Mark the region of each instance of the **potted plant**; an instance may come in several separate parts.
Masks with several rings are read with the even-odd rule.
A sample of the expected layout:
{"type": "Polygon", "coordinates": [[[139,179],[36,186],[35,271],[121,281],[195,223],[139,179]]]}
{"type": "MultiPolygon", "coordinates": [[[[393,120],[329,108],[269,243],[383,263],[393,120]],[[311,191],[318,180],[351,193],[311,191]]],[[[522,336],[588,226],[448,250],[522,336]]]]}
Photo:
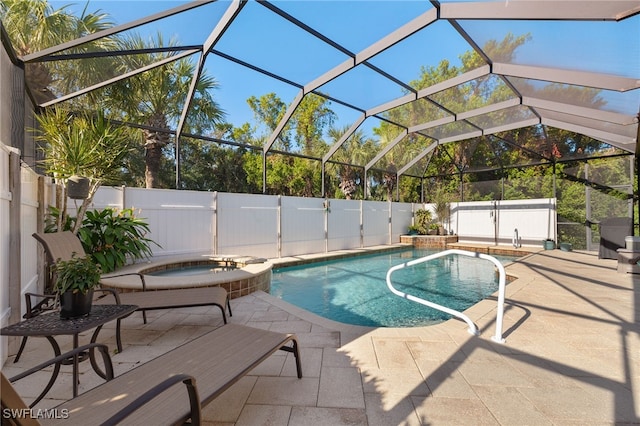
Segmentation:
{"type": "Polygon", "coordinates": [[[551,250],[555,249],[555,241],[551,239],[547,238],[548,239],[542,240],[542,244],[545,250],[551,250]]]}
{"type": "Polygon", "coordinates": [[[428,229],[429,225],[432,220],[432,216],[431,211],[424,209],[420,209],[415,212],[415,225],[419,234],[425,235],[428,233],[428,229]]]}
{"type": "Polygon", "coordinates": [[[66,261],[60,260],[56,262],[53,268],[56,276],[55,290],[60,302],[60,314],[61,318],[74,318],[90,314],[94,289],[99,283],[102,268],[89,257],[78,257],[74,255],[72,258],[66,261]]]}
{"type": "Polygon", "coordinates": [[[134,146],[126,128],[117,126],[107,118],[104,111],[95,111],[80,113],[74,113],[62,107],[55,107],[35,116],[38,126],[34,131],[36,140],[43,144],[42,148],[44,155],[43,163],[47,172],[53,176],[57,185],[56,202],[60,215],[58,219],[58,229],[62,229],[62,223],[66,220],[67,208],[67,197],[83,201],[77,211],[78,219],[71,230],[76,235],[81,224],[83,217],[100,185],[118,177],[125,159],[134,146]]]}
{"type": "Polygon", "coordinates": [[[560,242],[559,245],[560,250],[567,252],[572,251],[572,244],[567,242],[560,242]]]}
{"type": "Polygon", "coordinates": [[[412,225],[408,226],[407,234],[409,235],[415,235],[419,234],[419,227],[416,225],[412,225]]]}
{"type": "Polygon", "coordinates": [[[439,191],[435,201],[434,209],[436,213],[437,219],[439,223],[439,235],[446,235],[444,224],[449,221],[450,209],[450,204],[444,192],[439,191]]]}

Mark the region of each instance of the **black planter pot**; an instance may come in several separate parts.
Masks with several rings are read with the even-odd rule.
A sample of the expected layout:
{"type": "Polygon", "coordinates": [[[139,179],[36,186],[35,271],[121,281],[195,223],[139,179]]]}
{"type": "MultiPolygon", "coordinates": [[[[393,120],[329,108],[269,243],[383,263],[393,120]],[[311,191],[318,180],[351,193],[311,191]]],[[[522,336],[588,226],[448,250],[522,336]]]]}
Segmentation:
{"type": "Polygon", "coordinates": [[[86,199],[88,196],[90,183],[90,179],[86,177],[82,176],[73,175],[67,179],[67,194],[69,198],[76,199],[86,199]]]}
{"type": "Polygon", "coordinates": [[[89,290],[86,294],[79,292],[74,293],[70,291],[65,292],[60,295],[60,317],[64,319],[68,319],[80,317],[88,315],[91,311],[93,294],[93,290],[89,290]]]}

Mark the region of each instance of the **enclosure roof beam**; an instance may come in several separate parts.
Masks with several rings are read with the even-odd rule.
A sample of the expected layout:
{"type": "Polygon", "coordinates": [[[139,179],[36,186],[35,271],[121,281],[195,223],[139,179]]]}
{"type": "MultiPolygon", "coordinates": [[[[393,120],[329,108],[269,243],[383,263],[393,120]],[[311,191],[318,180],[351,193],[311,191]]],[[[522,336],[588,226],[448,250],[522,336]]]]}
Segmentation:
{"type": "Polygon", "coordinates": [[[540,108],[552,111],[588,118],[594,120],[618,124],[619,125],[632,125],[638,123],[638,117],[603,110],[584,107],[532,97],[524,96],[521,104],[536,108],[540,108]]]}
{"type": "Polygon", "coordinates": [[[409,127],[409,133],[421,132],[430,128],[432,128],[457,121],[461,121],[473,117],[515,106],[520,104],[520,100],[516,98],[505,101],[468,111],[461,114],[448,116],[443,118],[409,127]]]}
{"type": "Polygon", "coordinates": [[[432,128],[442,125],[448,124],[456,121],[456,120],[454,115],[450,115],[439,119],[413,126],[408,129],[410,133],[414,133],[423,131],[432,128]]]}
{"type": "Polygon", "coordinates": [[[212,31],[203,44],[203,51],[207,54],[212,49],[229,27],[246,4],[247,0],[233,0],[233,2],[229,5],[224,14],[218,22],[216,26],[212,31]]]}
{"type": "Polygon", "coordinates": [[[476,138],[482,136],[482,131],[480,130],[475,130],[475,131],[463,133],[461,134],[439,139],[438,140],[439,143],[442,144],[454,142],[462,140],[476,138]]]}
{"type": "Polygon", "coordinates": [[[64,96],[59,97],[47,102],[40,104],[41,107],[46,107],[66,101],[90,92],[94,90],[102,88],[117,82],[167,64],[172,62],[189,56],[199,52],[201,50],[193,50],[191,51],[184,52],[178,55],[172,56],[132,71],[94,85],[85,88],[64,96]]]}
{"type": "Polygon", "coordinates": [[[510,123],[500,126],[493,127],[491,128],[483,129],[483,135],[489,135],[505,131],[514,130],[520,128],[524,128],[540,124],[540,118],[534,117],[529,119],[516,122],[510,123]]]}
{"type": "Polygon", "coordinates": [[[383,113],[394,108],[404,105],[417,100],[416,93],[410,93],[406,95],[385,103],[369,109],[365,112],[367,116],[372,116],[378,114],[383,113]]]}
{"type": "Polygon", "coordinates": [[[570,85],[575,85],[615,91],[624,92],[640,88],[640,80],[636,79],[600,73],[544,67],[501,63],[494,63],[492,69],[493,73],[500,75],[552,82],[570,85]]]}
{"type": "Polygon", "coordinates": [[[637,1],[620,1],[614,0],[590,2],[589,7],[577,7],[575,1],[568,0],[554,1],[552,7],[542,6],[539,0],[520,0],[516,1],[498,2],[493,1],[475,2],[449,2],[440,4],[440,18],[445,19],[471,19],[476,20],[480,19],[497,20],[575,20],[618,21],[640,12],[640,6],[637,1]]]}
{"type": "Polygon", "coordinates": [[[636,142],[633,137],[626,137],[616,134],[596,129],[588,128],[584,126],[549,118],[542,117],[542,124],[549,126],[554,127],[572,132],[576,132],[600,140],[613,146],[628,152],[633,153],[635,152],[636,142]]]}
{"type": "Polygon", "coordinates": [[[499,102],[482,107],[456,114],[456,120],[458,121],[490,113],[520,105],[522,101],[518,98],[514,98],[499,102]]]}
{"type": "Polygon", "coordinates": [[[361,63],[401,41],[437,20],[437,12],[434,8],[399,28],[395,31],[364,49],[353,57],[338,65],[324,74],[307,84],[304,89],[306,93],[314,90],[343,74],[361,63]]]}
{"type": "Polygon", "coordinates": [[[373,159],[366,164],[365,171],[369,169],[383,157],[396,145],[408,135],[407,129],[403,129],[397,137],[383,148],[373,159]]]}
{"type": "Polygon", "coordinates": [[[323,164],[327,162],[344,143],[357,129],[364,121],[366,119],[366,115],[362,114],[351,126],[340,138],[337,142],[333,144],[329,150],[323,157],[322,162],[323,164]]]}
{"type": "Polygon", "coordinates": [[[474,80],[490,74],[490,67],[486,65],[464,73],[460,75],[432,85],[426,88],[418,90],[417,94],[413,93],[408,94],[385,103],[371,108],[366,111],[367,116],[371,116],[404,105],[433,94],[474,80]]]}
{"type": "Polygon", "coordinates": [[[439,92],[474,80],[486,76],[490,74],[491,70],[490,65],[484,65],[472,70],[451,78],[422,89],[418,90],[418,98],[422,98],[439,92]]]}
{"type": "Polygon", "coordinates": [[[402,175],[403,174],[412,167],[425,156],[431,152],[438,146],[438,142],[433,142],[432,144],[427,147],[427,148],[417,155],[410,161],[398,171],[398,175],[402,175]]]}
{"type": "Polygon", "coordinates": [[[173,53],[187,51],[198,51],[202,50],[202,45],[186,45],[184,46],[150,47],[149,48],[133,49],[129,49],[109,51],[81,52],[55,55],[49,55],[38,59],[39,64],[40,63],[71,60],[100,58],[111,57],[117,57],[133,55],[141,55],[159,53],[173,53]]]}
{"type": "MultiPolygon", "coordinates": [[[[245,4],[247,0],[233,0],[226,10],[224,14],[214,28],[203,45],[203,51],[198,61],[197,67],[192,77],[188,93],[184,104],[176,131],[176,145],[182,133],[188,112],[193,102],[193,98],[201,75],[209,52],[226,31],[245,4]]],[[[176,173],[176,179],[179,179],[178,173],[176,173]]]]}
{"type": "Polygon", "coordinates": [[[356,65],[367,60],[381,52],[391,47],[397,43],[405,39],[434,22],[438,19],[438,12],[434,7],[426,12],[366,48],[359,52],[356,56],[356,65]]]}
{"type": "Polygon", "coordinates": [[[158,13],[149,16],[141,19],[135,20],[125,24],[119,25],[78,38],[31,54],[26,55],[21,59],[25,62],[33,62],[43,57],[87,43],[125,31],[189,10],[217,1],[217,0],[201,0],[195,1],[158,13]]]}
{"type": "Polygon", "coordinates": [[[305,94],[304,90],[300,90],[293,102],[289,106],[283,117],[278,124],[263,147],[263,151],[265,154],[269,151],[284,128],[287,123],[293,115],[295,111],[300,104],[305,94]]]}

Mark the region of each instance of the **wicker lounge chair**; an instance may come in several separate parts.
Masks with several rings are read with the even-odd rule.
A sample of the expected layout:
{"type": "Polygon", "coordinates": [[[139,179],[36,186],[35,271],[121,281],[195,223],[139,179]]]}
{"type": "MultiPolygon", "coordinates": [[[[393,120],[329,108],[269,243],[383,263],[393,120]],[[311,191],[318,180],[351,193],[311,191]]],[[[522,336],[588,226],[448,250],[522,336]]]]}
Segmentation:
{"type": "MultiPolygon", "coordinates": [[[[129,371],[56,407],[54,413],[61,417],[68,412],[68,418],[55,418],[39,419],[41,423],[28,419],[2,419],[21,424],[114,424],[121,422],[128,424],[181,424],[190,418],[192,424],[200,424],[200,410],[277,350],[292,352],[295,358],[298,378],[302,377],[300,357],[296,336],[235,324],[222,326],[129,371]],[[181,386],[172,386],[183,381],[187,386],[187,391],[181,386]],[[31,420],[31,422],[20,422],[16,420],[31,420]]],[[[20,409],[26,410],[26,406],[10,383],[63,359],[68,353],[8,380],[2,375],[1,395],[3,412],[21,413],[20,409]]],[[[104,345],[94,344],[102,352],[106,371],[112,371],[110,358],[104,345]]],[[[86,350],[91,344],[77,350],[86,350]]]]}
{"type": "MultiPolygon", "coordinates": [[[[203,287],[179,289],[146,291],[146,283],[142,274],[132,273],[119,275],[108,274],[108,277],[127,275],[134,275],[140,277],[140,291],[120,293],[112,289],[101,289],[102,296],[93,302],[97,304],[114,303],[132,305],[138,305],[138,311],[142,311],[144,320],[146,324],[146,311],[150,310],[205,306],[216,306],[221,309],[223,320],[226,325],[227,321],[225,308],[229,310],[229,315],[232,316],[228,292],[222,287],[203,287]]],[[[47,261],[51,266],[58,260],[68,260],[72,258],[73,254],[85,256],[86,254],[80,241],[73,232],[66,231],[58,233],[34,233],[33,237],[41,243],[47,255],[47,261]]],[[[25,293],[27,311],[24,318],[35,316],[49,309],[54,296],[30,293],[25,293]]],[[[122,350],[121,336],[120,332],[121,320],[118,319],[116,329],[116,335],[118,350],[122,350]]],[[[14,362],[18,361],[26,343],[26,337],[24,337],[14,362]]]]}

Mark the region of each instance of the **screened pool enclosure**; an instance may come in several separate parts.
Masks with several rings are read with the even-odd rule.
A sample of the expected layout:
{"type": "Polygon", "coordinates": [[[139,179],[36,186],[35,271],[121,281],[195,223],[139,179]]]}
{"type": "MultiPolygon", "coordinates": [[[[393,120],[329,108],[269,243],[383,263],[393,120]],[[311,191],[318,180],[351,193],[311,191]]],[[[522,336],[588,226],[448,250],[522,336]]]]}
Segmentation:
{"type": "MultiPolygon", "coordinates": [[[[138,163],[153,152],[161,152],[163,164],[156,185],[173,188],[337,198],[430,202],[445,193],[449,201],[499,200],[557,197],[559,234],[588,248],[603,217],[633,215],[640,87],[640,3],[636,1],[248,1],[146,2],[91,1],[85,11],[83,2],[2,1],[3,74],[1,143],[18,148],[25,163],[35,166],[40,155],[29,129],[37,126],[32,114],[62,107],[72,111],[107,110],[109,118],[139,131],[138,163]],[[60,16],[75,16],[65,28],[60,16]],[[39,16],[35,6],[49,4],[39,16]]],[[[132,159],[125,175],[133,186],[137,167],[132,159]]],[[[138,183],[144,186],[144,173],[137,169],[138,183]]]]}

